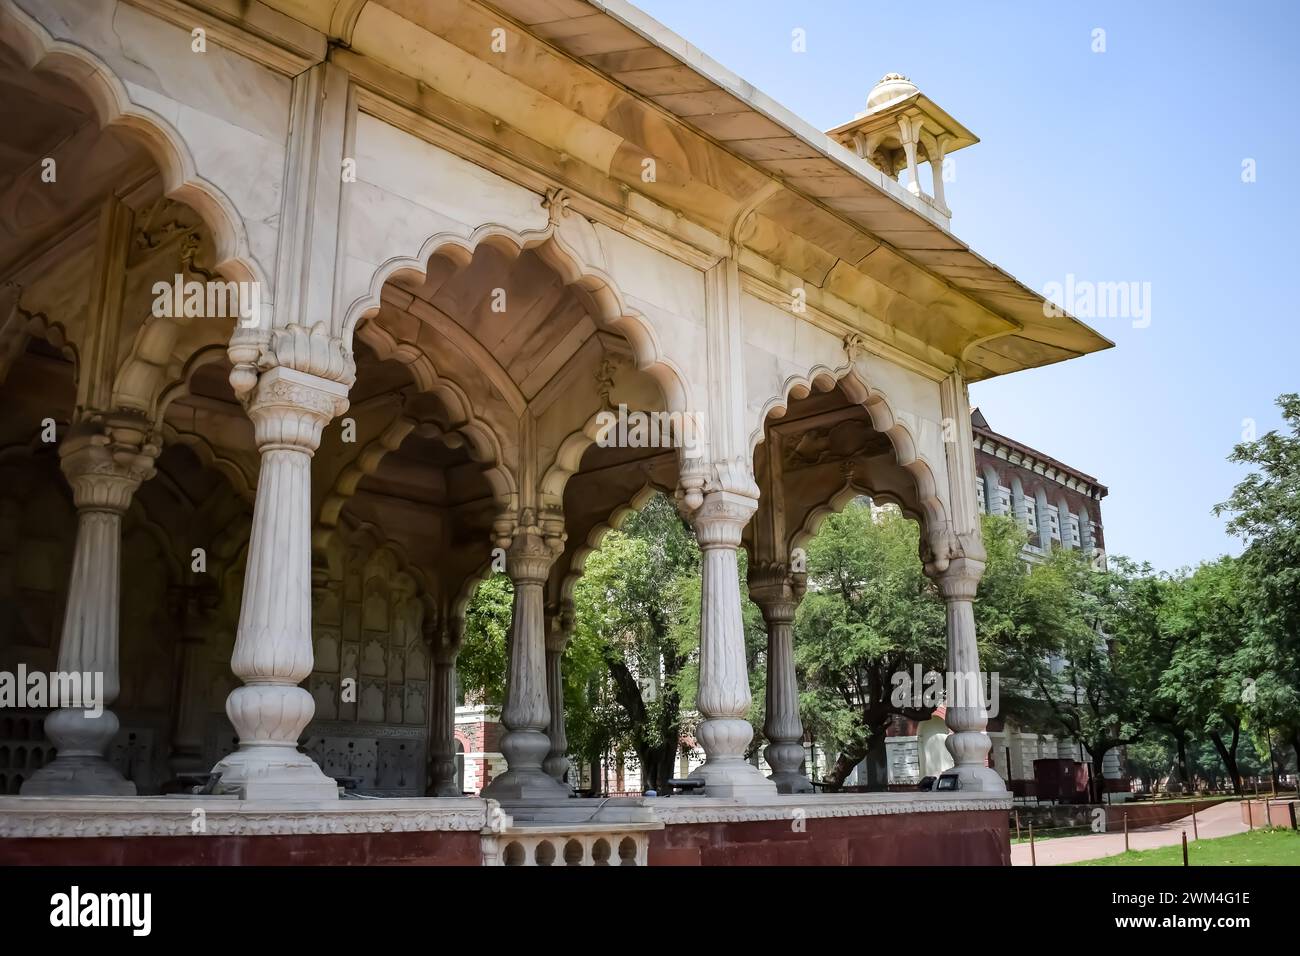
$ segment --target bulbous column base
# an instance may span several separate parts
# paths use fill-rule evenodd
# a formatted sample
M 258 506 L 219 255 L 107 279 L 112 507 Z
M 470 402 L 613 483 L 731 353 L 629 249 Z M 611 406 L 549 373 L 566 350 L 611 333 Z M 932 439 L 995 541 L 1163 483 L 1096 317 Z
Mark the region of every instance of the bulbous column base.
M 813 792 L 811 781 L 798 770 L 803 757 L 803 748 L 799 743 L 790 741 L 775 741 L 766 748 L 764 753 L 768 764 L 773 770 L 768 779 L 774 783 L 778 792 L 786 794 L 809 793 Z
M 996 770 L 979 762 L 987 758 L 990 748 L 989 737 L 982 731 L 955 731 L 949 735 L 945 745 L 955 761 L 955 766 L 945 773 L 957 774 L 960 790 L 994 793 L 1007 793 L 1006 783 Z
M 87 715 L 84 710 L 73 707 L 56 709 L 45 720 L 46 734 L 57 748 L 56 759 L 39 770 L 22 785 L 21 795 L 58 795 L 81 796 L 93 795 L 134 796 L 137 792 L 135 784 L 127 780 L 103 756 L 120 725 L 114 713 L 108 709 L 95 716 Z
M 705 763 L 691 773 L 688 779 L 705 781 L 705 796 L 730 798 L 777 793 L 774 782 L 763 776 L 759 769 L 743 757 L 745 748 L 752 738 L 753 730 L 748 721 L 740 718 L 719 717 L 707 719 L 698 726 L 696 736 L 706 753 Z
M 430 782 L 427 795 L 435 797 L 458 797 L 462 796 L 458 774 L 458 769 L 454 754 L 446 752 L 433 752 L 430 757 Z
M 503 802 L 517 802 L 523 800 L 565 798 L 571 796 L 569 789 L 544 770 L 542 763 L 550 748 L 549 738 L 540 730 L 523 729 L 508 731 L 501 740 L 501 751 L 506 757 L 509 769 L 483 789 L 481 796 Z
M 298 737 L 314 714 L 314 701 L 306 690 L 295 685 L 279 684 L 250 684 L 234 689 L 227 701 L 227 714 L 239 735 L 239 749 L 215 764 L 212 772 L 222 774 L 215 790 L 219 793 L 240 793 L 245 800 L 332 800 L 338 798 L 338 785 L 309 757 L 297 749 Z

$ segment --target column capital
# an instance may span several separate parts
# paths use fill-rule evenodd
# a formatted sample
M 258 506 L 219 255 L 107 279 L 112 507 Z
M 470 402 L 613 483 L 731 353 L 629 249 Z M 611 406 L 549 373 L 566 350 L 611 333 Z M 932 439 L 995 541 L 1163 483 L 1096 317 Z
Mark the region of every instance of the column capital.
M 761 608 L 766 624 L 793 623 L 797 609 L 806 591 L 806 573 L 792 573 L 784 562 L 757 562 L 750 565 L 748 583 L 750 598 Z
M 430 614 L 426 618 L 423 632 L 425 643 L 435 664 L 443 666 L 455 665 L 464 637 L 464 619 L 460 617 L 442 617 Z
M 256 442 L 260 451 L 270 447 L 282 446 L 313 453 L 319 444 L 324 426 L 348 409 L 348 387 L 342 383 L 284 366 L 278 366 L 260 374 L 254 390 L 247 396 L 247 412 L 254 425 Z
M 275 368 L 289 369 L 342 385 L 344 396 L 355 381 L 356 369 L 353 354 L 343 340 L 330 334 L 326 323 L 321 322 L 309 327 L 293 323 L 277 329 L 236 327 L 226 350 L 233 366 L 230 378 L 232 387 L 240 400 L 249 401 L 263 374 Z
M 986 557 L 986 552 L 979 532 L 967 533 L 955 533 L 950 525 L 946 524 L 934 530 L 924 529 L 920 543 L 920 555 L 924 568 L 925 574 L 942 585 L 944 578 L 954 579 L 973 574 L 976 584 L 982 575 Z
M 564 520 L 562 514 L 548 508 L 539 512 L 532 508 L 524 508 L 516 514 L 512 512 L 503 512 L 494 523 L 493 532 L 494 543 L 506 551 L 507 573 L 516 584 L 523 582 L 544 584 L 548 577 L 552 563 L 563 553 L 567 535 L 564 530 Z
M 681 471 L 676 495 L 678 510 L 693 528 L 702 548 L 721 547 L 735 548 L 739 546 L 743 530 L 757 509 L 759 492 L 750 466 L 739 459 L 721 462 L 711 462 L 696 459 L 685 462 Z
M 130 414 L 88 416 L 75 426 L 59 448 L 61 467 L 73 489 L 75 506 L 80 510 L 97 510 L 121 514 L 126 511 L 137 488 L 155 474 L 155 462 L 161 451 L 161 442 L 146 419 Z

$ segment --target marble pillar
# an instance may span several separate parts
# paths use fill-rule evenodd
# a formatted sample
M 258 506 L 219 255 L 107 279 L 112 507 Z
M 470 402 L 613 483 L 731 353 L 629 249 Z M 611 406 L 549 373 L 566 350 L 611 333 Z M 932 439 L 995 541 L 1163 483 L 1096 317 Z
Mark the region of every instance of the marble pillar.
M 220 597 L 217 589 L 205 575 L 195 584 L 173 588 L 171 594 L 177 623 L 176 662 L 170 749 L 168 765 L 173 775 L 201 772 L 206 769 L 203 756 L 204 733 L 207 713 L 206 701 L 207 672 L 204 657 L 205 640 L 212 632 Z
M 44 731 L 57 750 L 55 760 L 36 772 L 21 787 L 21 795 L 135 795 L 137 788 L 106 761 L 105 754 L 120 725 L 110 706 L 119 694 L 119 621 L 121 520 L 140 484 L 154 475 L 154 462 L 160 450 L 145 420 L 123 415 L 104 419 L 96 417 L 77 425 L 59 447 L 61 467 L 71 486 L 78 515 L 78 526 L 57 664 L 60 675 L 79 675 L 80 690 L 45 718 Z
M 455 731 L 456 687 L 456 663 L 463 635 L 464 622 L 460 619 L 453 619 L 437 627 L 429 640 L 432 664 L 432 680 L 430 702 L 429 756 L 430 778 L 429 795 L 437 797 L 460 797 L 462 793 L 457 771 Z
M 551 746 L 546 733 L 551 717 L 547 684 L 544 606 L 544 589 L 551 565 L 563 548 L 562 520 L 536 523 L 528 510 L 507 540 L 506 565 L 514 587 L 506 695 L 500 721 L 505 729 L 500 745 L 509 769 L 491 782 L 481 795 L 504 801 L 563 798 L 570 792 L 542 768 Z
M 804 757 L 803 742 L 804 734 L 799 711 L 799 697 L 793 655 L 793 624 L 797 608 L 806 589 L 806 575 L 790 573 L 785 565 L 779 564 L 760 568 L 750 574 L 750 596 L 762 611 L 768 632 L 766 706 L 764 732 L 769 741 L 763 755 L 772 771 L 769 777 L 779 793 L 810 793 L 813 789 L 811 782 L 799 770 Z
M 985 683 L 979 661 L 973 603 L 985 562 L 973 558 L 959 557 L 951 560 L 945 571 L 935 576 L 946 606 L 948 670 L 954 693 L 946 705 L 946 723 L 951 732 L 946 741 L 946 746 L 954 761 L 960 789 L 990 792 L 1005 792 L 1006 786 L 1000 775 L 986 764 L 991 750 L 991 742 L 986 732 L 988 719 Z
M 546 665 L 548 698 L 550 710 L 550 721 L 547 732 L 550 747 L 542 768 L 552 777 L 563 784 L 564 775 L 569 768 L 567 736 L 565 730 L 565 718 L 563 672 L 562 664 L 564 652 L 574 627 L 574 609 L 571 602 L 564 602 L 556 614 L 548 615 L 546 641 Z
M 705 795 L 719 797 L 741 797 L 774 793 L 777 787 L 744 757 L 754 733 L 748 719 L 751 702 L 743 626 L 737 557 L 742 531 L 757 507 L 754 499 L 731 491 L 716 490 L 703 493 L 700 505 L 689 513 L 702 553 L 698 708 L 703 718 L 695 734 L 705 752 L 705 762 L 689 776 L 705 782 Z
M 225 710 L 239 737 L 239 748 L 213 767 L 221 776 L 219 792 L 239 792 L 248 800 L 316 800 L 337 798 L 337 784 L 297 747 L 299 738 L 314 713 L 314 698 L 298 684 L 310 674 L 313 666 L 311 619 L 311 461 L 325 424 L 347 409 L 347 385 L 288 366 L 277 366 L 259 375 L 247 405 L 261 459 L 238 629 L 231 667 L 244 684 L 230 693 Z

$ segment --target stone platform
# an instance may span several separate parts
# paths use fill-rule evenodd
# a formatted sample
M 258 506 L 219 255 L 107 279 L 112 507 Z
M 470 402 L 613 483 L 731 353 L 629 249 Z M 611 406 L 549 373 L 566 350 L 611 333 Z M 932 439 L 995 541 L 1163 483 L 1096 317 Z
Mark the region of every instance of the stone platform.
M 1007 824 L 1010 796 L 983 794 L 872 794 L 773 796 L 745 801 L 702 797 L 559 800 L 507 806 L 476 798 L 433 798 L 346 800 L 270 805 L 224 797 L 46 798 L 0 797 L 0 865 L 583 865 L 1009 865 Z

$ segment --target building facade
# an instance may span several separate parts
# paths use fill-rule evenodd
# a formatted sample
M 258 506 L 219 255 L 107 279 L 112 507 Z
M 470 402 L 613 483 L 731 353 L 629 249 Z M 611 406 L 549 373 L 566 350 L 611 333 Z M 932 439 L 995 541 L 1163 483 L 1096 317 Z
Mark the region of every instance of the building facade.
M 983 566 L 967 384 L 1109 346 L 953 236 L 939 170 L 943 156 L 976 140 L 908 82 L 892 75 L 871 91 L 864 114 L 828 133 L 810 127 L 628 4 L 579 0 L 261 0 L 0 0 L 0 77 L 6 104 L 0 216 L 0 621 L 0 669 L 99 680 L 97 693 L 4 703 L 13 724 L 0 833 L 13 841 L 98 833 L 129 858 L 133 834 L 191 839 L 182 805 L 147 795 L 196 783 L 213 835 L 414 829 L 450 852 L 485 828 L 494 834 L 556 798 L 566 745 L 558 682 L 572 617 L 569 592 L 601 535 L 656 490 L 674 495 L 703 547 L 699 706 L 703 804 L 640 805 L 621 821 L 691 827 L 728 800 L 739 826 L 782 817 L 781 793 L 806 788 L 789 626 L 803 590 L 788 558 L 827 513 L 861 493 L 896 504 L 922 525 L 923 563 L 947 601 L 950 669 L 979 671 L 971 601 Z M 507 767 L 483 791 L 494 803 L 459 797 L 454 676 L 466 605 L 478 581 L 495 569 L 511 575 L 515 591 L 500 750 Z M 989 767 L 984 715 L 971 708 L 946 715 L 961 795 L 942 801 L 854 805 L 849 817 L 966 812 L 980 854 L 1007 791 Z M 770 633 L 767 776 L 743 758 L 751 736 L 736 563 L 743 546 Z M 606 416 L 661 415 L 674 439 L 602 441 Z M 339 800 L 340 784 L 393 802 Z M 872 847 L 890 846 L 875 822 L 861 824 Z M 937 173 L 927 195 L 916 175 L 927 161 Z

